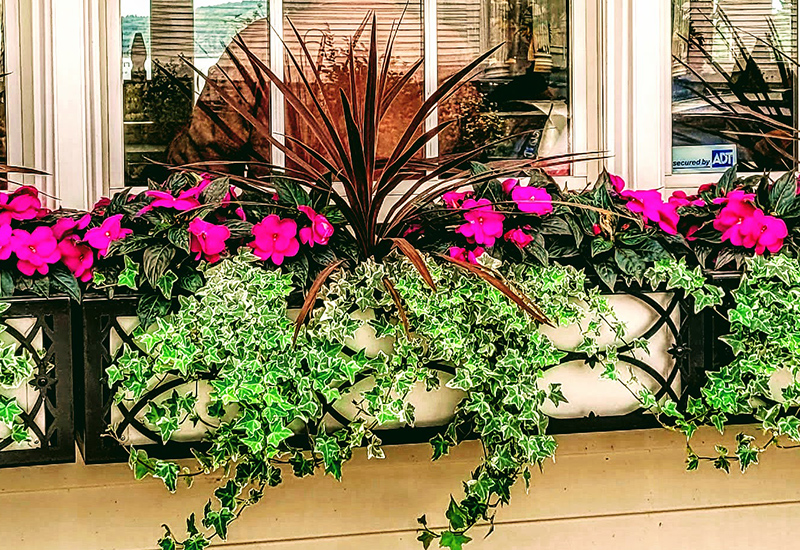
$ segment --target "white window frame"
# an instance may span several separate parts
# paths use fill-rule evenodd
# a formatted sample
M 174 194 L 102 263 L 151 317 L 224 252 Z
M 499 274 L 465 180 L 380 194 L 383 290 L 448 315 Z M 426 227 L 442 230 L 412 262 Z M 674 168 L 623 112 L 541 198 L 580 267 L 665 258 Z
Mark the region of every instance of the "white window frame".
M 35 59 L 28 67 L 38 85 L 25 103 L 23 96 L 21 113 L 35 113 L 34 140 L 21 160 L 34 159 L 26 164 L 52 172 L 42 188 L 61 198 L 64 206 L 87 207 L 100 197 L 120 189 L 124 184 L 124 150 L 121 55 L 120 0 L 5 0 L 16 5 L 29 5 L 34 14 L 31 24 L 19 32 L 28 36 L 29 50 L 25 63 Z M 570 0 L 570 52 L 571 60 L 570 143 L 574 152 L 597 152 L 607 149 L 602 111 L 606 104 L 601 98 L 605 66 L 601 61 L 605 48 L 602 24 L 606 20 L 605 5 L 618 0 Z M 425 94 L 433 93 L 438 80 L 436 46 L 436 0 L 423 0 Z M 271 0 L 269 5 L 271 26 L 270 64 L 277 74 L 283 74 L 283 50 L 279 40 L 283 31 L 282 0 Z M 594 161 L 575 164 L 572 176 L 556 179 L 570 187 L 582 187 L 595 179 L 604 162 Z M 283 107 L 278 90 L 273 87 L 270 127 L 278 139 L 282 139 Z M 436 156 L 436 144 L 427 148 L 427 155 Z M 433 125 L 435 113 L 425 124 Z M 278 153 L 272 160 L 281 161 Z
M 672 174 L 672 33 L 671 0 L 608 0 L 606 13 L 608 40 L 606 45 L 608 49 L 606 73 L 606 140 L 615 155 L 608 163 L 610 171 L 623 176 L 632 188 L 657 188 L 670 192 L 678 189 L 695 190 L 702 184 L 716 181 L 722 175 L 714 173 Z M 800 114 L 800 93 L 796 92 L 795 105 Z M 630 98 L 629 103 L 618 99 L 626 96 Z M 800 27 L 797 38 L 800 45 Z

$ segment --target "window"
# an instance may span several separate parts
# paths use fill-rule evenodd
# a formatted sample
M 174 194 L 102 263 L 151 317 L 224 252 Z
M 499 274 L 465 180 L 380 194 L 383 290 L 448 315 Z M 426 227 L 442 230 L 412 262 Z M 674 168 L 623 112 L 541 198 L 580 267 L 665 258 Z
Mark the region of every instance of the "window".
M 742 172 L 782 171 L 795 167 L 797 154 L 793 128 L 797 127 L 796 59 L 798 43 L 797 0 L 673 0 L 672 77 L 672 123 L 673 173 L 720 172 L 736 163 Z
M 256 93 L 245 56 L 233 38 L 238 36 L 276 71 L 284 74 L 289 85 L 298 86 L 297 70 L 286 56 L 281 56 L 282 40 L 297 55 L 300 48 L 285 18 L 292 20 L 302 37 L 310 42 L 324 79 L 335 83 L 342 78 L 349 39 L 369 9 L 376 11 L 380 44 L 384 44 L 392 23 L 403 17 L 391 72 L 399 78 L 420 57 L 425 62 L 383 123 L 379 154 L 383 156 L 411 116 L 439 83 L 484 51 L 500 43 L 505 44 L 479 68 L 474 79 L 438 110 L 437 120 L 458 119 L 425 153 L 429 156 L 465 151 L 510 136 L 516 136 L 486 150 L 481 159 L 529 158 L 602 149 L 599 142 L 597 62 L 599 58 L 598 0 L 375 0 L 367 3 L 339 0 L 109 0 L 111 20 L 120 22 L 121 50 L 120 80 L 109 83 L 109 146 L 111 185 L 145 185 L 148 179 L 160 180 L 166 173 L 158 164 L 182 164 L 216 159 L 282 161 L 282 156 L 227 104 L 226 97 L 239 97 L 278 139 L 284 139 L 288 147 L 297 147 L 290 138 L 309 131 L 280 100 L 274 88 L 270 94 Z M 553 168 L 554 176 L 591 177 L 586 165 Z M 186 61 L 190 62 L 209 79 L 200 78 Z M 269 16 L 282 18 L 271 26 Z
M 445 79 L 483 52 L 498 44 L 504 44 L 483 66 L 479 74 L 442 108 L 444 116 L 457 118 L 459 122 L 440 139 L 440 152 L 445 153 L 464 151 L 507 136 L 529 132 L 492 148 L 487 154 L 493 158 L 534 158 L 565 153 L 570 150 L 569 122 L 570 80 L 569 23 L 567 0 L 438 0 L 438 66 L 440 79 Z M 561 175 L 569 173 L 566 167 L 559 170 Z
M 269 28 L 265 0 L 121 0 L 122 59 L 125 185 L 144 185 L 148 178 L 159 179 L 164 176 L 150 161 L 175 164 L 222 158 L 236 161 L 246 144 L 247 128 L 239 115 L 225 105 L 222 95 L 241 96 L 253 106 L 257 103 L 247 82 L 247 69 L 241 62 L 244 56 L 231 41 L 238 33 L 263 59 L 268 59 Z M 268 120 L 268 97 L 257 107 L 262 118 Z M 216 86 L 206 85 L 204 79 L 193 70 L 187 61 L 204 73 Z

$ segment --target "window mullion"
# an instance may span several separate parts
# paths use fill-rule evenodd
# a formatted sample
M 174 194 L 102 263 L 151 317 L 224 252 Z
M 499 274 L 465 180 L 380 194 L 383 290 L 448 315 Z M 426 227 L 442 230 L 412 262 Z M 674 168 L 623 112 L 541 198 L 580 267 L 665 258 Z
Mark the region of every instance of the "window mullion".
M 270 0 L 269 5 L 270 38 L 269 43 L 270 67 L 274 74 L 283 80 L 285 77 L 283 36 L 284 29 L 283 0 Z M 285 104 L 283 95 L 275 84 L 271 82 L 270 107 L 270 131 L 273 137 L 281 144 L 285 143 L 284 133 L 285 129 Z M 278 166 L 285 166 L 285 153 L 273 144 L 271 150 L 272 157 L 271 162 Z
M 437 0 L 423 0 L 423 18 L 424 70 L 424 93 L 425 99 L 429 98 L 436 90 L 438 86 L 438 31 Z M 438 135 L 426 144 L 425 154 L 429 158 L 439 157 L 439 144 Z M 434 109 L 427 118 L 425 124 L 426 131 L 433 129 L 438 123 L 438 109 Z

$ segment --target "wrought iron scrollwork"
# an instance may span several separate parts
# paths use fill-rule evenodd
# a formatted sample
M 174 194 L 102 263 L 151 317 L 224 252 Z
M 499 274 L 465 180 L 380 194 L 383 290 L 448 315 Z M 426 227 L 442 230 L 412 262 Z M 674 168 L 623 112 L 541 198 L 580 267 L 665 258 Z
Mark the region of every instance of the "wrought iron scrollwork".
M 48 299 L 36 297 L 19 297 L 6 299 L 11 305 L 0 322 L 4 326 L 6 335 L 16 343 L 19 350 L 26 350 L 35 363 L 32 376 L 23 384 L 29 398 L 20 418 L 31 439 L 30 443 L 23 447 L 15 446 L 11 436 L 0 439 L 0 467 L 74 461 L 74 437 L 72 375 L 72 345 L 71 304 L 67 297 L 52 297 Z M 13 320 L 23 320 L 31 322 L 30 328 L 21 331 Z

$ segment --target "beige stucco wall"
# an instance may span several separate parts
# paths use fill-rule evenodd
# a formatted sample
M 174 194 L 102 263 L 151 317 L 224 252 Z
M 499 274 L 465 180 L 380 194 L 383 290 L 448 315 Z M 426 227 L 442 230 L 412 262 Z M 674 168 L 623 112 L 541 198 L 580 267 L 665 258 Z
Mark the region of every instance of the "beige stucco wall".
M 800 542 L 792 534 L 800 517 L 800 451 L 772 451 L 762 458 L 762 463 L 743 476 L 737 471 L 728 476 L 706 466 L 699 472 L 685 472 L 682 439 L 664 431 L 647 431 L 561 436 L 558 462 L 547 466 L 544 475 L 535 475 L 529 496 L 519 487 L 511 506 L 498 512 L 496 533 L 467 547 L 471 550 L 584 549 L 721 550 L 800 549 Z M 458 492 L 461 480 L 476 463 L 478 446 L 468 443 L 438 463 L 430 464 L 427 445 L 388 447 L 386 461 L 369 461 L 359 455 L 347 466 L 342 484 L 328 477 L 299 480 L 289 478 L 283 486 L 269 491 L 264 501 L 233 525 L 229 541 L 218 546 L 239 550 L 416 550 L 415 518 L 425 512 L 432 524 L 440 524 L 450 491 Z M 155 548 L 162 521 L 181 529 L 189 512 L 200 512 L 213 487 L 211 481 L 198 481 L 193 488 L 169 496 L 159 481 L 135 482 L 126 465 L 88 466 L 79 464 L 0 470 L 0 550 L 135 550 Z

